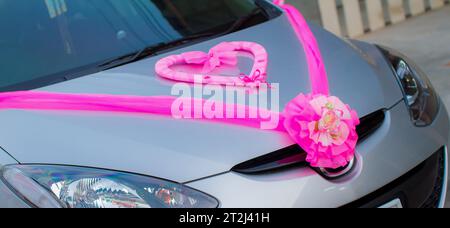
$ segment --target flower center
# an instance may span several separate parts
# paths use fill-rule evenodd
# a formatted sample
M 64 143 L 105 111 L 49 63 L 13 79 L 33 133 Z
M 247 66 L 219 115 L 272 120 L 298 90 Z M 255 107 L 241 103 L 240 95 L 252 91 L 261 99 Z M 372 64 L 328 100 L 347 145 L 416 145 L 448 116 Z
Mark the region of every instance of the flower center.
M 334 110 L 329 110 L 325 112 L 325 113 L 319 121 L 318 124 L 318 130 L 322 132 L 334 133 L 338 128 L 340 124 L 340 118 L 336 113 Z
M 332 110 L 334 109 L 334 104 L 333 104 L 330 102 L 328 102 L 325 106 L 327 109 Z

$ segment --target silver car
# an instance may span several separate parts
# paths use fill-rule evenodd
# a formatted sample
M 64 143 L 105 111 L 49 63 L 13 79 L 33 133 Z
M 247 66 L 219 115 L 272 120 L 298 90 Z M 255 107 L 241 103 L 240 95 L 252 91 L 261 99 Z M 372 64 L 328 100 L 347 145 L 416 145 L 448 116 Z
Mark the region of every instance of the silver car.
M 424 73 L 408 58 L 388 48 L 353 40 L 343 40 L 311 23 L 311 28 L 318 39 L 329 76 L 331 91 L 355 109 L 362 118 L 357 130 L 360 137 L 355 161 L 341 169 L 315 169 L 306 164 L 304 151 L 280 133 L 207 122 L 179 120 L 148 115 L 143 116 L 102 113 L 16 110 L 0 109 L 0 207 L 95 207 L 244 208 L 341 207 L 442 207 L 445 200 L 447 173 L 447 147 L 449 140 L 449 119 L 446 109 Z M 284 12 L 267 0 L 132 0 L 128 1 L 116 0 L 76 1 L 72 0 L 0 0 L 0 76 L 0 91 L 36 90 L 53 92 L 149 96 L 170 95 L 174 82 L 163 80 L 154 73 L 154 63 L 166 56 L 192 50 L 206 50 L 223 41 L 252 41 L 263 45 L 268 51 L 270 60 L 268 69 L 269 81 L 280 83 L 280 109 L 298 94 L 309 92 L 307 66 L 303 49 Z M 247 70 L 252 63 L 242 60 L 239 67 Z

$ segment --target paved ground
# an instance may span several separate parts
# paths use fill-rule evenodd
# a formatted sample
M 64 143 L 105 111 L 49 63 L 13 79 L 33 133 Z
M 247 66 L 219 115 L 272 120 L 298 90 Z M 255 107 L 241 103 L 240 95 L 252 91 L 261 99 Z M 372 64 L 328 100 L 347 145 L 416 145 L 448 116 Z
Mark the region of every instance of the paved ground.
M 427 13 L 422 16 L 416 17 L 395 25 L 359 38 L 359 39 L 373 42 L 383 44 L 387 46 L 395 48 L 410 57 L 420 65 L 429 76 L 436 89 L 439 92 L 447 107 L 450 108 L 450 21 L 450 5 L 436 11 Z M 447 205 L 450 209 L 450 192 L 449 190 Z

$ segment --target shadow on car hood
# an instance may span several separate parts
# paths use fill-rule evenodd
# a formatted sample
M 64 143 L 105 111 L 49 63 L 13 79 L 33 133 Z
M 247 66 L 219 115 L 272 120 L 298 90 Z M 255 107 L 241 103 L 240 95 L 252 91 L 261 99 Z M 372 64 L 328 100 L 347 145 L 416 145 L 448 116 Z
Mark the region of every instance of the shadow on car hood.
M 37 163 L 71 165 L 103 168 L 143 174 L 177 181 L 184 182 L 228 171 L 236 164 L 274 151 L 293 144 L 290 138 L 285 134 L 214 123 L 189 120 L 177 120 L 156 116 L 101 113 L 0 110 L 0 145 L 21 163 Z M 153 67 L 157 60 L 166 55 L 194 50 L 206 50 L 222 41 L 255 41 L 265 46 L 269 54 L 269 62 L 268 73 L 270 82 L 280 83 L 280 108 L 301 92 L 309 92 L 308 72 L 303 50 L 285 17 L 280 17 L 266 23 L 213 40 L 198 44 L 169 53 L 116 68 L 40 89 L 46 91 L 77 93 L 124 94 L 145 96 L 162 95 L 170 95 L 172 82 L 163 80 L 155 75 Z M 314 25 L 312 29 L 318 38 L 329 75 L 331 93 L 352 106 L 362 116 L 383 108 L 389 107 L 403 98 L 396 81 L 386 64 L 374 47 L 368 45 L 366 51 L 374 53 L 366 57 L 355 48 Z

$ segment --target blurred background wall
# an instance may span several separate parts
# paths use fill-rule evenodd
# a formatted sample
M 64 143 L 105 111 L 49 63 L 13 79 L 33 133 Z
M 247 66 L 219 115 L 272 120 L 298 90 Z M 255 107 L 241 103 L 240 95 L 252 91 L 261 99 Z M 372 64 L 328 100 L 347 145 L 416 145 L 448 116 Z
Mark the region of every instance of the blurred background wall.
M 387 26 L 401 22 L 411 17 L 418 15 L 437 9 L 442 8 L 445 4 L 449 4 L 450 0 L 287 0 L 287 2 L 298 7 L 307 18 L 313 22 L 323 26 L 337 35 L 349 37 L 357 37 L 369 32 L 381 29 Z

